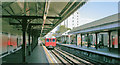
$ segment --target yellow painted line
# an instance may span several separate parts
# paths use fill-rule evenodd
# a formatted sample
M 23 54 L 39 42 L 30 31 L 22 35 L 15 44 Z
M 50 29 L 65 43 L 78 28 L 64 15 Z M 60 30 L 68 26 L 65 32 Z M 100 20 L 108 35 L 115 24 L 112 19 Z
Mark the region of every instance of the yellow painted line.
M 43 45 L 43 49 L 44 47 L 45 52 L 49 58 L 51 62 L 54 63 L 51 57 L 48 53 L 45 47 Z M 53 65 L 54 65 L 55 64 L 53 64 Z

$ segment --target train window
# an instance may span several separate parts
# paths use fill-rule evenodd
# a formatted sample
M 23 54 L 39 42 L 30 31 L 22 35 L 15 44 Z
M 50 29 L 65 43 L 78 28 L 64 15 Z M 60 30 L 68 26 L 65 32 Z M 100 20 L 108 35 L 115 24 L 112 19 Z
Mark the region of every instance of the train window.
M 48 38 L 46 42 L 49 42 L 49 40 Z
M 55 39 L 53 39 L 53 42 L 55 42 Z

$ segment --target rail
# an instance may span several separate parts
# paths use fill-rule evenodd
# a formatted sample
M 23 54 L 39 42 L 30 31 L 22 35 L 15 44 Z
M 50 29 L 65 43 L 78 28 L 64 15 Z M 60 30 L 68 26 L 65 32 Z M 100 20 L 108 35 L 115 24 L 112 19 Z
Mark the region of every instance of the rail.
M 58 43 L 56 47 L 61 49 L 62 50 L 63 50 L 69 53 L 81 58 L 87 61 L 91 62 L 95 64 L 120 64 L 120 61 L 119 63 L 120 59 L 120 58 L 110 56 L 102 54 L 91 52 L 93 51 L 89 51 L 81 49 L 71 47 L 59 44 Z

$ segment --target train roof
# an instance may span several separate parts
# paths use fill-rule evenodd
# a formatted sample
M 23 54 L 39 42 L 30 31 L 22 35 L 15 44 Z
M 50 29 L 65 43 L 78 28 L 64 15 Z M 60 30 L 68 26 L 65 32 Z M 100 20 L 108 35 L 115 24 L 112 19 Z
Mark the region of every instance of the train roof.
M 45 37 L 48 38 L 57 38 L 54 36 L 50 37 Z

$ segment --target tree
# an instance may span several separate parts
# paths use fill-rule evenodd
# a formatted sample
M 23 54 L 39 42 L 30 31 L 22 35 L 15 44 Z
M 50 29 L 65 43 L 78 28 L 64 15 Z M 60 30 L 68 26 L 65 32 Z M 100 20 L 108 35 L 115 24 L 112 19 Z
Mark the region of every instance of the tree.
M 53 33 L 52 36 L 56 36 L 56 33 Z
M 65 27 L 65 25 L 61 25 L 58 30 L 58 31 L 55 32 L 57 33 L 60 34 L 58 33 L 63 33 L 68 30 L 72 30 L 69 28 Z

